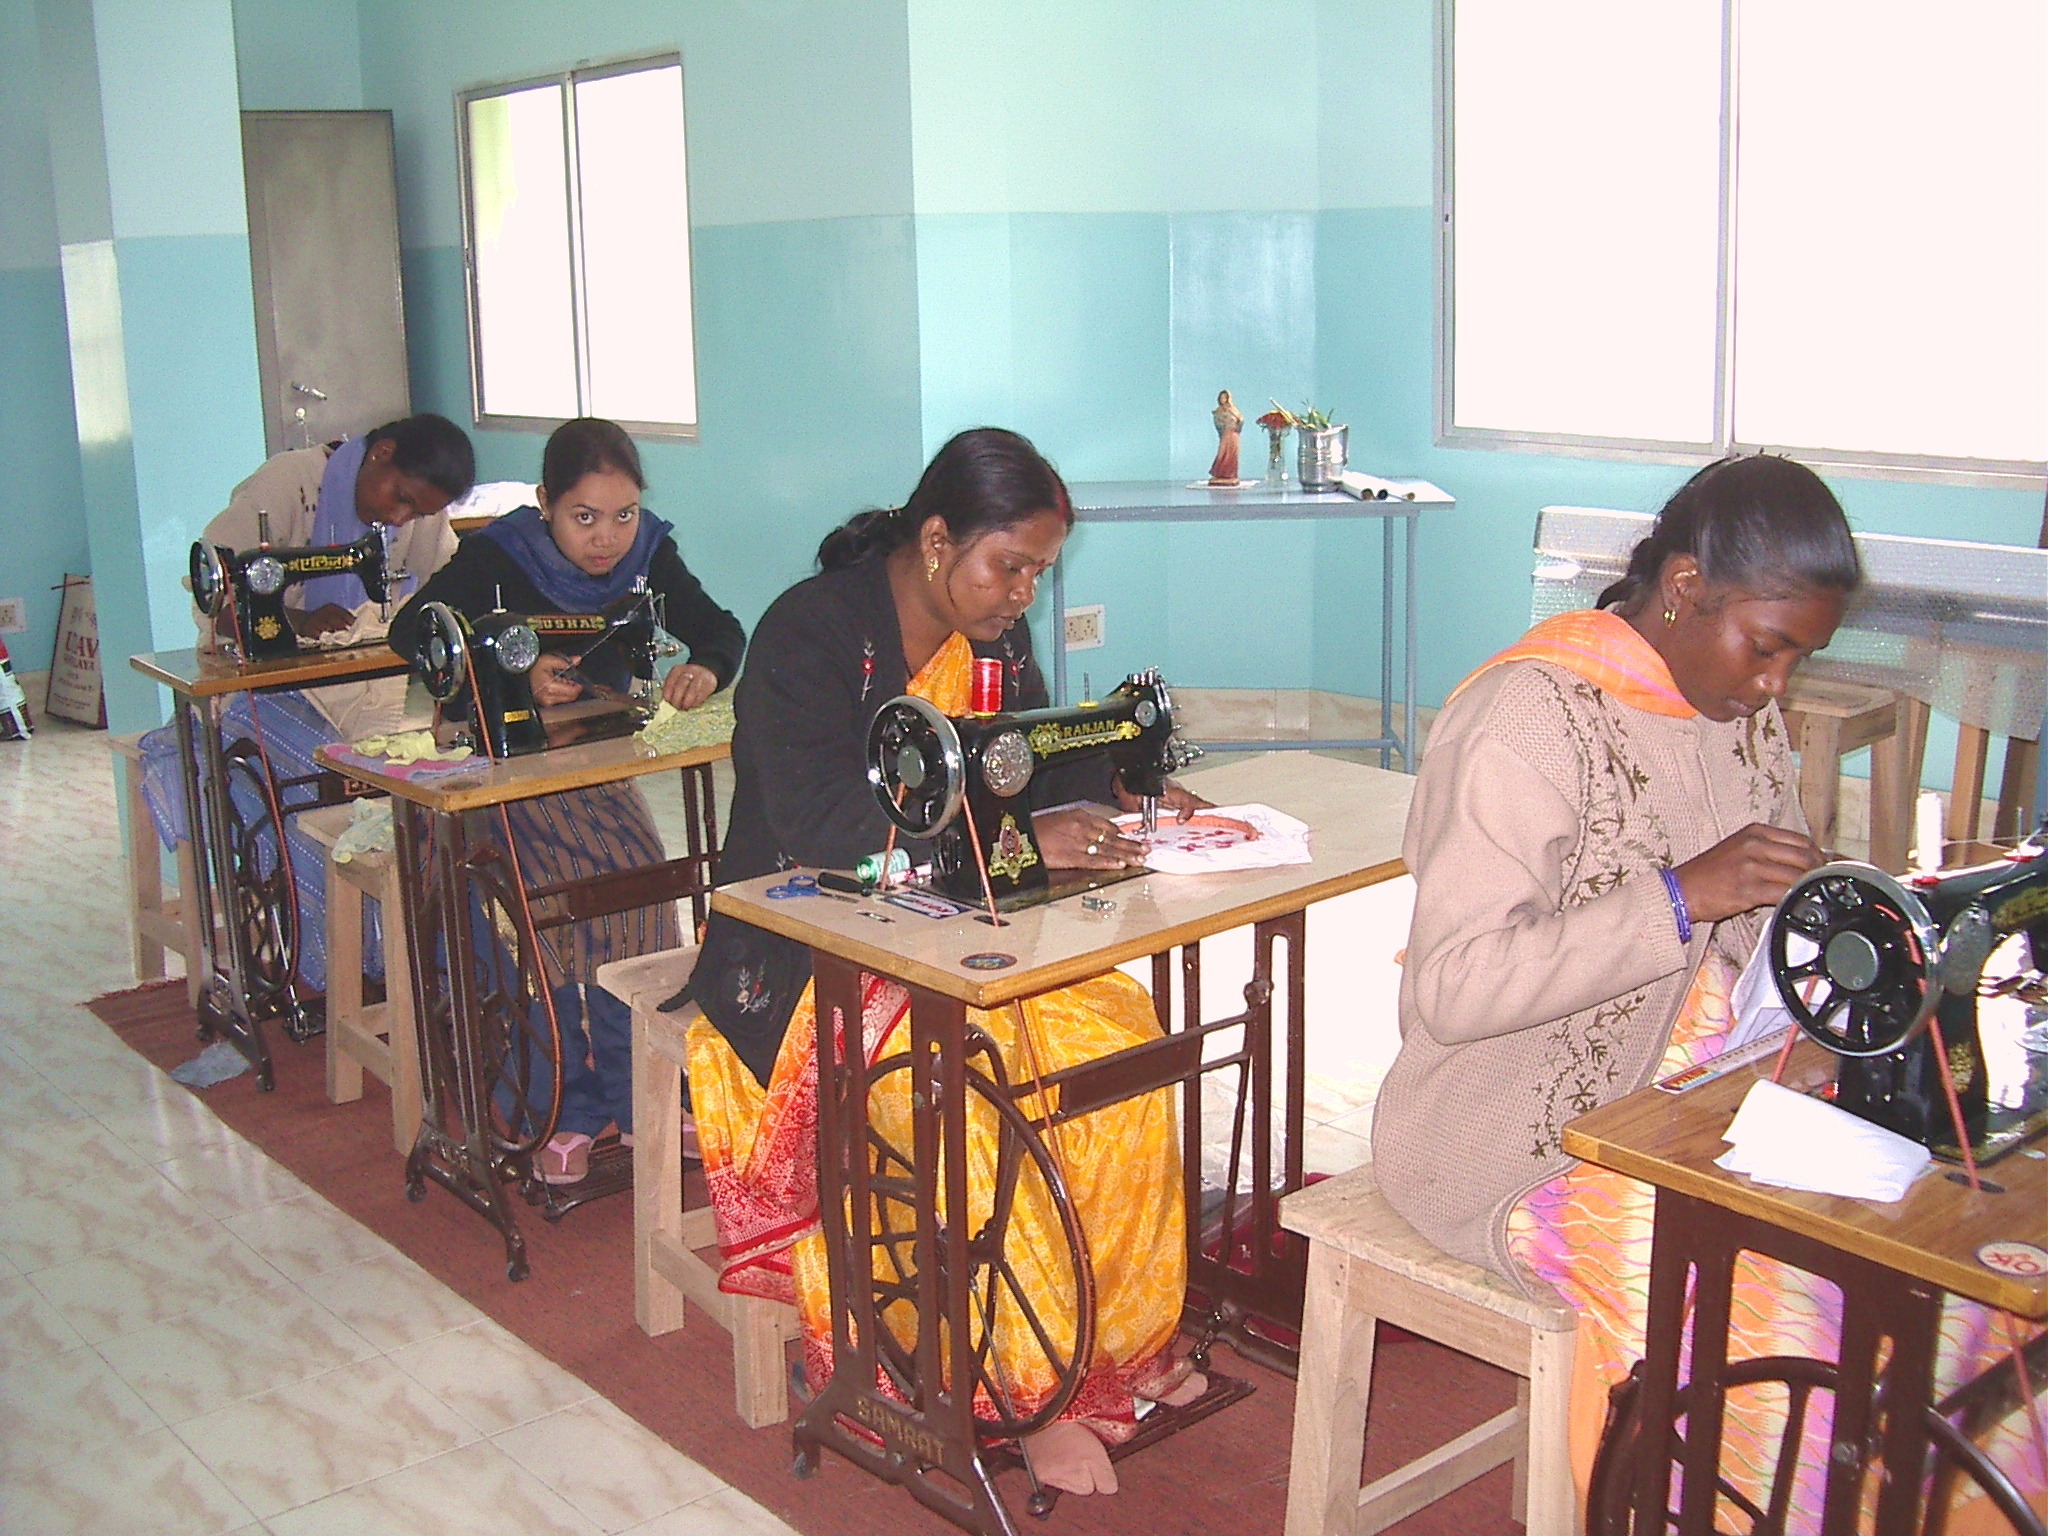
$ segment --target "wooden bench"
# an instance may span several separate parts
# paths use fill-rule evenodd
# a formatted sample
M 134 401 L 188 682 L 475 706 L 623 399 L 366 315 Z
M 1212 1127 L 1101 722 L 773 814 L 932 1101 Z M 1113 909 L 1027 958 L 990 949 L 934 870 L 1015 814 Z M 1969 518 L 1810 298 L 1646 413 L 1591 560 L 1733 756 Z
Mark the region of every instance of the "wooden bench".
M 188 927 L 186 893 L 196 888 L 196 877 L 190 840 L 179 840 L 174 851 L 178 884 L 169 887 L 164 881 L 161 844 L 144 797 L 139 733 L 108 737 L 109 747 L 121 761 L 119 789 L 125 802 L 128 915 L 134 971 L 139 983 L 166 975 L 165 951 L 172 951 L 184 958 L 188 999 L 196 1009 L 201 989 L 196 946 Z
M 331 1104 L 359 1101 L 366 1070 L 390 1090 L 393 1145 L 401 1157 L 411 1154 L 422 1119 L 422 1093 L 415 1013 L 395 854 L 388 850 L 363 851 L 340 863 L 334 859 L 334 844 L 353 817 L 353 803 L 300 813 L 296 826 L 326 850 L 326 1093 Z M 381 905 L 385 1000 L 378 1004 L 364 1003 L 363 984 L 364 897 L 375 898 Z
M 1414 1230 L 1380 1195 L 1370 1163 L 1290 1195 L 1282 1201 L 1282 1224 L 1311 1240 L 1285 1524 L 1285 1536 L 1371 1536 L 1511 1458 L 1515 1462 L 1514 1513 L 1532 1536 L 1571 1536 L 1576 1524 L 1576 1498 L 1568 1450 L 1568 1406 L 1577 1314 L 1547 1286 L 1534 1301 L 1497 1276 L 1443 1253 Z M 1380 1319 L 1520 1376 L 1517 1406 L 1361 1489 L 1359 1485 L 1371 1388 L 1376 1326 Z
M 600 966 L 597 982 L 632 1009 L 634 1124 L 634 1271 L 636 1320 L 643 1331 L 654 1337 L 685 1326 L 685 1300 L 694 1302 L 732 1336 L 735 1411 L 753 1429 L 785 1421 L 789 1411 L 785 1343 L 799 1333 L 796 1309 L 784 1304 L 719 1291 L 717 1266 L 697 1251 L 717 1246 L 713 1214 L 708 1207 L 686 1208 L 684 1197 L 681 1093 L 686 1070 L 685 1033 L 697 1009 L 663 1013 L 657 1007 L 686 983 L 699 951 L 692 946 Z

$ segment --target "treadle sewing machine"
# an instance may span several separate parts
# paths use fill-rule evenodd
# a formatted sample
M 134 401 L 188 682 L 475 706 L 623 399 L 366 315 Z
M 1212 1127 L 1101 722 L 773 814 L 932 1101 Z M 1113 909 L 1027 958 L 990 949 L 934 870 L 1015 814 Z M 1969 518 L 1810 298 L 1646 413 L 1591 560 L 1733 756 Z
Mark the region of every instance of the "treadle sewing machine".
M 2030 1051 L 2022 1037 L 2048 999 L 2048 825 L 2005 857 L 1973 868 L 1899 880 L 1868 864 L 1838 861 L 1806 874 L 1782 898 L 1769 928 L 1770 958 L 1777 989 L 1802 1031 L 1838 1055 L 1834 1101 L 1837 1106 L 1926 1146 L 1944 1160 L 1961 1160 L 1941 1071 L 1942 1047 L 1975 1160 L 1986 1164 L 2048 1128 L 2048 1053 Z M 1987 1052 L 1985 1014 L 1996 1009 L 2001 1032 Z
M 448 604 L 430 602 L 421 607 L 422 630 L 413 661 L 425 688 L 443 707 L 444 718 L 465 724 L 482 739 L 472 743 L 496 760 L 580 741 L 630 733 L 646 719 L 641 696 L 652 681 L 657 661 L 682 649 L 661 625 L 656 601 L 643 584 L 600 614 L 522 615 L 499 609 L 472 621 Z M 531 671 L 549 645 L 581 640 L 580 657 L 587 657 L 596 645 L 617 640 L 636 685 L 632 696 L 614 696 L 611 703 L 626 705 L 569 725 L 545 723 L 533 699 Z
M 828 1448 L 982 1536 L 1015 1536 L 1011 1498 L 1042 1514 L 1059 1495 L 1033 1481 L 1006 1498 L 996 1479 L 1021 1461 L 1015 1445 L 1067 1411 L 1095 1361 L 1096 1269 L 1062 1163 L 1063 1125 L 1147 1093 L 1173 1092 L 1180 1129 L 1188 1291 L 1182 1320 L 1210 1389 L 1191 1405 L 1155 1408 L 1110 1456 L 1118 1461 L 1243 1397 L 1252 1383 L 1223 1374 L 1210 1350 L 1226 1340 L 1239 1355 L 1290 1370 L 1286 1337 L 1300 1326 L 1307 1244 L 1279 1228 L 1279 1198 L 1303 1184 L 1307 905 L 1401 874 L 1398 848 L 1412 781 L 1404 775 L 1292 753 L 1213 768 L 1198 781 L 1211 800 L 1270 800 L 1316 828 L 1312 863 L 1190 879 L 1140 871 L 1107 898 L 1013 877 L 1000 919 L 885 889 L 804 901 L 791 870 L 719 888 L 713 910 L 801 942 L 811 951 L 820 1082 L 818 1208 L 830 1275 L 833 1373 L 794 1426 L 798 1476 L 812 1474 Z M 1024 828 L 1023 776 L 1085 750 L 1110 752 L 1138 794 L 1157 796 L 1179 754 L 1164 685 L 1143 673 L 1096 707 L 948 718 L 892 700 L 871 743 L 872 781 L 879 800 L 947 844 L 961 902 L 983 900 L 976 854 L 998 853 L 1005 813 Z M 1158 1036 L 1036 1078 L 997 1047 L 971 1011 L 1003 1012 L 1047 992 L 1147 956 Z M 1242 1011 L 1220 1018 L 1202 1011 L 1201 940 L 1248 927 L 1253 943 Z M 878 978 L 903 987 L 909 1011 L 885 1039 L 862 1043 L 865 997 Z M 987 1152 L 1002 1192 L 992 1206 L 952 1182 Z M 1040 1242 L 1012 1227 L 1010 1211 L 1043 1197 L 1058 1215 Z M 1077 1301 L 1071 1316 L 1050 1311 L 1017 1281 L 1026 1242 L 1046 1295 Z M 1102 728 L 1060 752 L 1036 727 Z M 909 1125 L 870 1112 L 870 1098 L 909 1105 Z M 991 1332 L 1013 1349 L 1017 1375 L 1004 1365 Z M 1205 1186 L 1203 1147 L 1219 1152 Z
M 270 542 L 268 514 L 260 511 L 258 547 L 238 553 L 202 540 L 194 541 L 189 558 L 190 585 L 195 604 L 212 619 L 229 618 L 231 631 L 219 637 L 221 645 L 238 660 L 256 661 L 296 655 L 302 646 L 285 609 L 285 594 L 296 584 L 321 576 L 354 575 L 360 579 L 371 602 L 386 603 L 390 591 L 389 529 L 380 523 L 351 544 L 297 548 L 274 547 Z
M 1168 776 L 1200 757 L 1201 750 L 1177 737 L 1171 695 L 1155 668 L 1132 674 L 1105 699 L 1074 707 L 948 717 L 924 700 L 907 694 L 887 702 L 870 723 L 867 777 L 891 822 L 913 837 L 935 837 L 932 885 L 944 894 L 974 905 L 991 898 L 999 910 L 1015 910 L 1143 873 L 1139 871 L 1065 871 L 1051 877 L 1034 837 L 1026 792 L 1040 769 L 1098 752 L 1108 753 L 1124 790 L 1143 801 L 1143 827 L 1150 832 Z

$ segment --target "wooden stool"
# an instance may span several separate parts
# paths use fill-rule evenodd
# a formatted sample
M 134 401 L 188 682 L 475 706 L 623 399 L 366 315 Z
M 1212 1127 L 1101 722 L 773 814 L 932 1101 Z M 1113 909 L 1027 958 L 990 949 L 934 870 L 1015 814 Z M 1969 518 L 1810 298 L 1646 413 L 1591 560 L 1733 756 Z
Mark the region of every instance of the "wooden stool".
M 644 1332 L 655 1337 L 685 1325 L 685 1298 L 696 1303 L 732 1336 L 736 1412 L 749 1427 L 760 1428 L 786 1420 L 789 1397 L 784 1343 L 799 1333 L 796 1309 L 780 1303 L 720 1292 L 717 1267 L 694 1251 L 717 1245 L 712 1210 L 684 1208 L 681 1092 L 686 1068 L 685 1031 L 699 1013 L 694 1007 L 665 1014 L 657 1007 L 686 983 L 699 952 L 692 946 L 608 964 L 599 968 L 598 983 L 632 1009 L 634 1124 L 634 1267 L 636 1319 Z
M 334 843 L 352 819 L 353 807 L 346 805 L 299 813 L 297 827 L 326 849 L 326 1093 L 331 1104 L 354 1102 L 362 1096 L 365 1070 L 390 1089 L 393 1144 L 400 1156 L 410 1155 L 422 1123 L 422 1096 L 415 1013 L 395 854 L 388 850 L 361 851 L 342 863 L 333 858 Z M 386 1000 L 379 1005 L 363 1002 L 363 897 L 380 901 Z
M 1386 1204 L 1369 1163 L 1288 1196 L 1281 1205 L 1283 1225 L 1309 1238 L 1310 1251 L 1285 1524 L 1285 1536 L 1371 1536 L 1511 1458 L 1515 1461 L 1514 1512 L 1531 1536 L 1568 1536 L 1575 1530 L 1576 1500 L 1568 1450 L 1568 1408 L 1576 1319 L 1574 1309 L 1545 1286 L 1542 1300 L 1530 1300 L 1500 1278 L 1438 1250 Z M 1360 1490 L 1358 1483 L 1370 1399 L 1376 1323 L 1380 1319 L 1514 1373 L 1521 1379 L 1517 1406 Z
M 200 992 L 196 947 L 187 925 L 185 893 L 194 889 L 196 880 L 190 840 L 176 843 L 177 886 L 168 888 L 163 881 L 161 846 L 143 792 L 143 771 L 139 744 L 141 733 L 109 737 L 109 746 L 122 761 L 122 784 L 127 822 L 128 910 L 134 971 L 139 982 L 164 976 L 166 949 L 181 955 L 185 963 L 188 998 L 196 1009 Z
M 1917 772 L 1906 782 L 1908 736 L 1902 729 L 1901 696 L 1893 690 L 1806 673 L 1793 677 L 1781 706 L 1792 745 L 1800 756 L 1800 802 L 1814 839 L 1824 849 L 1833 849 L 1837 835 L 1837 812 L 1842 755 L 1868 745 L 1872 749 L 1869 827 L 1870 862 L 1892 873 L 1905 871 Z

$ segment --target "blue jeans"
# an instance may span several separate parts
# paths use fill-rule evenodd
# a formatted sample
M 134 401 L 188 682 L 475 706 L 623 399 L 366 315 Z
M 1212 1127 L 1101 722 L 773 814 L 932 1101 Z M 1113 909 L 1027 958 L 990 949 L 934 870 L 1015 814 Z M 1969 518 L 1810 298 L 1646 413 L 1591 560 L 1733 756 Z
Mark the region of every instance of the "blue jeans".
M 560 1033 L 563 1070 L 562 1097 L 556 1132 L 597 1136 L 611 1122 L 623 1133 L 632 1132 L 631 1017 L 628 1006 L 594 983 L 582 987 L 572 983 L 554 988 L 556 1018 Z M 551 1089 L 544 1072 L 538 1073 L 531 1092 L 543 1104 Z

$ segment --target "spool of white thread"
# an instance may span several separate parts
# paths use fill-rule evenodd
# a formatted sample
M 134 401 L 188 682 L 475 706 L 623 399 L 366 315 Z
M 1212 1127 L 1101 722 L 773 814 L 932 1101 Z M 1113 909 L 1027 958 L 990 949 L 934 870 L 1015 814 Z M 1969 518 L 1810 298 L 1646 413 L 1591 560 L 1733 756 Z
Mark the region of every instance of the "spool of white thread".
M 1932 872 L 1941 868 L 1942 858 L 1943 818 L 1941 800 L 1937 791 L 1925 790 L 1917 796 L 1915 819 L 1915 847 L 1911 861 L 1914 872 Z

